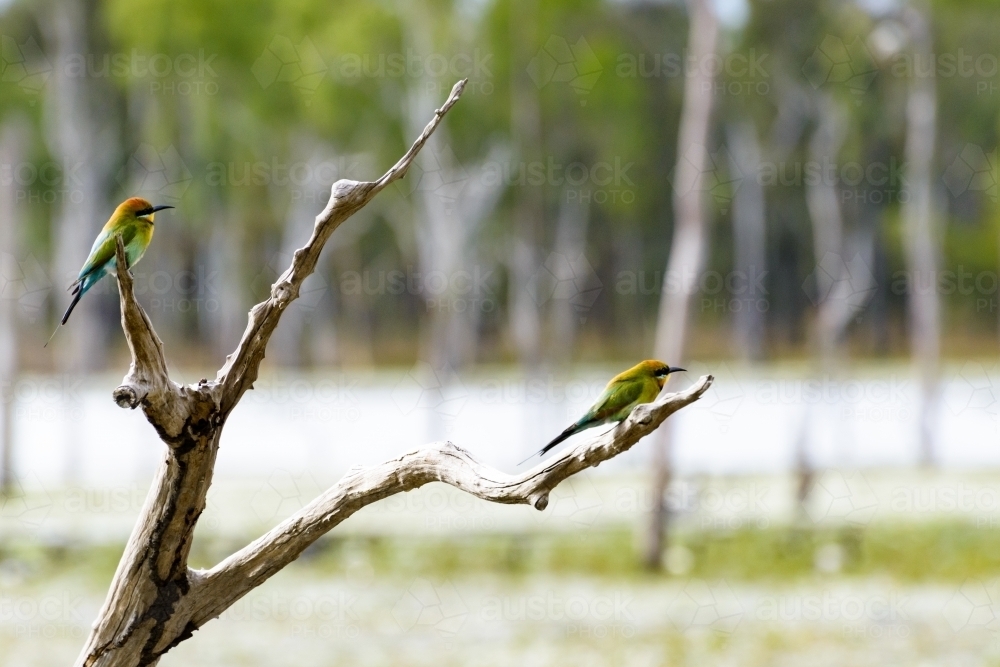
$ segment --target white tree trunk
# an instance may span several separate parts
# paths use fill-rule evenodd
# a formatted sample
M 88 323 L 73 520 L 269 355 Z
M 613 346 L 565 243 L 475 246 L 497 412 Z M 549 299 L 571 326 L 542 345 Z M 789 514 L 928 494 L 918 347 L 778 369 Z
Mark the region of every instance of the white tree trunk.
M 745 295 L 733 295 L 742 304 L 734 314 L 734 347 L 745 361 L 759 361 L 763 355 L 764 311 L 761 304 L 766 302 L 766 294 L 758 293 L 756 277 L 766 273 L 766 205 L 763 187 L 758 177 L 762 156 L 756 130 L 752 122 L 745 120 L 727 127 L 727 140 L 741 180 L 733 202 L 732 217 L 735 255 L 735 269 L 745 275 L 749 290 Z
M 685 358 L 685 346 L 691 312 L 691 302 L 706 255 L 707 216 L 705 208 L 705 173 L 711 163 L 707 147 L 713 105 L 714 87 L 714 69 L 705 65 L 715 52 L 718 33 L 718 23 L 711 0 L 688 0 L 689 16 L 688 56 L 697 65 L 685 81 L 684 102 L 680 121 L 676 168 L 674 174 L 674 232 L 660 300 L 654 352 L 657 358 L 671 365 L 681 365 Z M 657 435 L 654 452 L 653 502 L 644 560 L 649 568 L 659 568 L 663 549 L 667 515 L 664 497 L 670 482 L 670 445 L 672 429 L 668 426 Z M 680 290 L 667 289 L 671 276 L 679 277 L 682 285 Z
M 919 422 L 919 460 L 924 465 L 934 464 L 935 433 L 939 393 L 938 381 L 940 354 L 940 306 L 936 283 L 939 255 L 939 232 L 936 227 L 934 194 L 937 189 L 932 174 L 936 140 L 936 86 L 934 77 L 915 76 L 910 77 L 906 113 L 906 132 L 905 159 L 908 166 L 906 175 L 908 199 L 903 203 L 902 214 L 905 227 L 904 242 L 909 273 L 912 277 L 908 299 L 911 348 L 914 366 L 920 381 L 921 403 L 917 411 Z M 930 11 L 921 5 L 904 9 L 904 20 L 909 31 L 914 62 L 931 63 L 933 49 L 931 32 L 927 17 Z M 920 289 L 919 285 L 932 285 L 930 289 Z
M 90 245 L 112 210 L 108 197 L 108 188 L 117 166 L 119 151 L 115 115 L 108 107 L 108 100 L 98 93 L 98 79 L 90 76 L 73 76 L 66 65 L 71 57 L 94 52 L 89 31 L 93 19 L 84 0 L 67 0 L 52 5 L 46 20 L 39 24 L 51 26 L 47 39 L 52 45 L 56 65 L 49 83 L 45 109 L 47 121 L 50 153 L 65 165 L 61 196 L 52 234 L 55 244 L 53 276 L 58 287 L 62 288 L 74 280 L 87 255 Z M 102 349 L 95 348 L 93 341 L 102 339 L 102 328 L 93 299 L 84 299 L 73 313 L 73 326 L 54 341 L 63 373 L 95 370 L 103 366 Z M 69 297 L 56 290 L 55 312 L 60 316 L 69 302 Z
M 14 452 L 14 437 L 13 428 L 15 391 L 19 362 L 17 301 L 24 296 L 25 284 L 15 285 L 14 281 L 25 277 L 18 261 L 21 256 L 19 232 L 24 223 L 15 180 L 7 182 L 0 178 L 0 497 L 8 495 L 15 481 L 13 464 Z M 19 165 L 24 159 L 28 141 L 28 127 L 25 119 L 15 118 L 0 125 L 0 165 Z
M 305 298 L 290 307 L 284 316 L 280 328 L 275 332 L 276 359 L 279 364 L 290 367 L 300 367 L 308 362 L 303 353 L 315 347 L 307 342 L 307 328 L 323 301 L 333 297 L 327 293 L 328 286 L 325 266 L 308 278 L 303 287 Z M 299 184 L 287 206 L 280 253 L 269 261 L 276 271 L 287 264 L 302 238 L 307 237 L 309 232 L 309 216 L 325 193 L 325 185 L 311 179 L 305 183 Z M 309 174 L 323 173 L 321 166 L 331 164 L 335 158 L 334 151 L 315 137 L 299 137 L 293 143 L 292 158 L 293 164 L 307 164 Z M 332 332 L 333 312 L 329 315 L 326 331 Z M 309 332 L 315 338 L 317 331 Z
M 429 140 L 427 148 L 416 161 L 421 172 L 410 185 L 413 189 L 416 242 L 419 268 L 425 279 L 425 287 L 431 287 L 426 278 L 430 273 L 443 274 L 448 281 L 443 290 L 423 294 L 427 326 L 422 337 L 422 358 L 438 371 L 449 369 L 458 370 L 475 359 L 483 295 L 466 290 L 477 287 L 459 276 L 464 272 L 472 275 L 479 270 L 474 242 L 485 221 L 493 212 L 504 187 L 503 182 L 488 182 L 482 178 L 482 164 L 462 164 L 453 152 L 446 128 L 442 128 Z M 405 113 L 410 132 L 418 132 L 434 108 L 437 83 L 429 74 L 425 73 L 408 88 Z M 434 53 L 434 31 L 426 12 L 410 12 L 407 37 L 418 54 Z M 485 161 L 502 161 L 506 156 L 506 150 L 496 145 Z
M 844 225 L 840 205 L 840 195 L 835 180 L 828 179 L 825 175 L 817 181 L 809 181 L 806 185 L 806 200 L 812 226 L 814 260 L 817 267 L 823 269 L 816 272 L 818 294 L 817 341 L 821 372 L 831 372 L 836 365 L 840 339 L 849 320 L 846 310 L 847 301 L 836 292 L 848 277 L 844 275 L 845 262 L 843 236 Z M 811 163 L 817 165 L 836 164 L 846 135 L 847 117 L 830 96 L 819 96 L 816 101 L 817 126 L 809 145 Z
M 589 203 L 583 202 L 577 197 L 570 198 L 568 192 L 563 191 L 558 216 L 554 249 L 557 256 L 560 270 L 565 271 L 566 275 L 556 275 L 557 280 L 570 282 L 581 279 L 578 273 L 586 259 L 585 255 L 590 213 Z M 552 358 L 565 367 L 571 362 L 578 325 L 583 321 L 590 306 L 584 292 L 572 296 L 566 295 L 552 300 L 550 314 L 551 318 Z M 576 302 L 582 297 L 586 300 L 581 303 Z
M 814 351 L 817 373 L 827 378 L 836 371 L 840 354 L 840 339 L 847 322 L 843 317 L 843 302 L 835 294 L 844 279 L 843 221 L 836 181 L 824 178 L 806 183 L 806 199 L 812 230 L 818 312 L 815 323 Z M 795 446 L 797 519 L 805 518 L 806 505 L 816 474 L 813 452 L 815 447 L 812 437 L 816 420 L 823 424 L 823 431 L 831 427 L 838 436 L 842 435 L 841 420 L 829 421 L 830 413 L 837 410 L 838 406 L 806 404 Z M 815 165 L 836 164 L 846 135 L 848 119 L 831 96 L 817 94 L 813 107 L 817 125 L 809 144 L 810 161 Z
M 212 277 L 211 295 L 217 307 L 207 310 L 199 319 L 203 339 L 209 341 L 212 352 L 218 354 L 226 354 L 239 339 L 241 333 L 240 324 L 246 301 L 246 290 L 243 286 L 244 269 L 241 261 L 244 243 L 244 231 L 239 219 L 238 203 L 233 201 L 225 202 L 217 191 L 209 195 L 207 216 L 215 222 L 210 233 L 209 240 L 200 250 L 199 259 L 206 267 L 206 274 Z
M 53 311 L 58 319 L 69 304 L 70 296 L 62 290 L 76 278 L 94 239 L 114 208 L 108 198 L 108 191 L 119 159 L 118 132 L 113 90 L 96 77 L 74 75 L 66 65 L 71 57 L 95 53 L 89 33 L 96 15 L 84 0 L 67 0 L 57 3 L 39 3 L 39 9 L 44 5 L 47 17 L 38 23 L 48 30 L 46 37 L 57 64 L 49 81 L 45 105 L 49 153 L 64 166 L 57 212 L 53 217 L 51 235 L 55 243 L 51 274 L 55 285 Z M 52 342 L 59 373 L 74 375 L 94 371 L 104 367 L 107 346 L 93 344 L 106 338 L 107 331 L 99 316 L 98 300 L 92 296 L 81 301 L 67 327 Z M 81 465 L 75 427 L 71 420 L 63 420 L 64 484 L 75 485 Z M 66 414 L 70 413 L 69 406 L 63 406 Z
M 541 230 L 545 217 L 544 191 L 541 187 L 522 184 L 516 190 L 513 215 L 514 235 L 506 261 L 508 276 L 508 318 L 510 335 L 519 359 L 527 375 L 539 374 L 542 351 L 542 321 L 540 311 L 530 289 L 532 279 L 541 265 L 539 250 L 541 242 Z M 515 142 L 515 150 L 522 163 L 528 164 L 541 159 L 543 137 L 539 91 L 527 72 L 527 64 L 537 48 L 538 9 L 536 0 L 522 0 L 513 4 L 516 9 L 511 12 L 510 39 L 517 57 L 511 71 L 511 134 Z

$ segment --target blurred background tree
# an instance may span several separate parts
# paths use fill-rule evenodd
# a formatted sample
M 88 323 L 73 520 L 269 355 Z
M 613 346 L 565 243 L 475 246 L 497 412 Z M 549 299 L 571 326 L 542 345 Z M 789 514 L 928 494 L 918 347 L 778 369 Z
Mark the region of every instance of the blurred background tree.
M 909 90 L 931 77 L 931 94 L 945 97 L 924 189 L 932 188 L 930 234 L 940 270 L 995 271 L 997 259 L 994 173 L 998 76 L 988 43 L 996 19 L 978 2 L 911 9 L 817 2 L 808 11 L 773 0 L 724 10 L 718 52 L 713 61 L 685 61 L 687 11 L 678 3 L 523 2 L 349 3 L 333 9 L 305 1 L 285 10 L 265 1 L 238 7 L 205 3 L 82 1 L 68 3 L 8 3 L 0 19 L 5 42 L 1 122 L 29 119 L 24 160 L 4 171 L 25 211 L 17 254 L 38 259 L 52 284 L 19 327 L 40 336 L 64 307 L 61 289 L 114 201 L 137 192 L 179 206 L 159 230 L 156 253 L 147 260 L 150 294 L 168 314 L 165 335 L 195 360 L 230 348 L 242 326 L 241 314 L 268 286 L 279 257 L 299 242 L 332 179 L 367 177 L 394 154 L 453 79 L 469 76 L 472 94 L 411 182 L 352 227 L 331 253 L 276 360 L 289 365 L 408 363 L 420 357 L 438 366 L 519 360 L 526 365 L 648 356 L 673 226 L 672 183 L 684 82 L 698 68 L 717 68 L 711 121 L 708 272 L 755 271 L 759 303 L 704 281 L 696 287 L 691 354 L 699 357 L 773 359 L 844 349 L 861 358 L 906 355 L 909 335 L 905 213 L 914 169 L 906 143 Z M 104 295 L 51 352 L 26 347 L 19 353 L 26 368 L 105 368 L 109 361 L 79 342 L 105 336 L 116 312 Z M 996 336 L 997 316 L 957 289 L 940 312 L 942 346 L 957 353 L 974 351 Z M 851 300 L 826 300 L 842 269 L 872 284 Z M 926 19 L 928 47 L 915 45 L 907 15 Z
M 159 216 L 153 248 L 135 270 L 136 290 L 184 380 L 197 380 L 237 344 L 251 306 L 260 300 L 306 238 L 336 179 L 371 179 L 396 160 L 457 79 L 470 79 L 465 94 L 406 177 L 339 229 L 275 335 L 243 427 L 281 432 L 319 481 L 428 438 L 464 437 L 463 425 L 496 424 L 478 445 L 500 466 L 518 461 L 564 427 L 587 400 L 568 391 L 583 376 L 598 390 L 609 374 L 655 354 L 719 381 L 669 440 L 650 442 L 594 476 L 621 534 L 591 539 L 590 567 L 630 572 L 644 543 L 647 565 L 708 577 L 797 573 L 845 571 L 947 577 L 995 576 L 993 533 L 957 526 L 856 530 L 877 508 L 911 516 L 884 499 L 954 490 L 954 468 L 995 465 L 1000 250 L 997 151 L 1000 140 L 1000 11 L 985 0 L 667 0 L 394 0 L 199 2 L 192 0 L 0 0 L 0 486 L 21 504 L 0 505 L 0 517 L 34 537 L 43 532 L 17 514 L 50 484 L 64 493 L 149 479 L 145 447 L 121 456 L 110 442 L 82 444 L 81 430 L 104 416 L 90 399 L 127 360 L 113 280 L 99 284 L 49 348 L 41 347 L 70 298 L 64 291 L 115 203 L 134 194 L 177 207 Z M 231 517 L 246 512 L 265 524 L 288 510 L 277 474 L 304 500 L 321 487 L 278 469 L 262 449 L 222 471 L 234 488 L 263 473 L 252 489 L 208 498 Z M 702 476 L 732 475 L 738 492 L 760 472 L 773 492 L 761 524 L 743 533 L 712 533 L 721 514 L 673 502 Z M 519 567 L 534 556 L 523 525 L 470 559 Z M 855 483 L 882 503 L 861 494 L 830 533 L 820 530 L 835 510 L 815 508 L 827 497 Z M 697 218 L 702 250 L 673 257 L 684 210 Z M 693 44 L 692 5 L 713 10 L 715 39 Z M 428 546 L 429 560 L 448 568 L 466 553 L 449 543 Z M 282 404 L 283 374 L 314 393 Z M 874 390 L 889 385 L 888 401 L 844 398 L 847 389 Z M 571 488 L 576 520 L 602 505 Z M 54 381 L 60 409 L 28 395 Z M 351 397 L 345 403 L 313 401 L 321 386 Z M 119 464 L 113 474 L 89 469 L 87 456 Z M 330 431 L 369 450 L 328 447 Z M 258 511 L 258 487 L 276 496 L 275 508 Z M 409 390 L 428 405 L 388 405 Z M 320 402 L 337 423 L 303 416 Z M 842 471 L 851 466 L 890 466 L 865 476 Z M 791 535 L 767 523 L 773 515 L 792 523 Z M 684 133 L 686 106 L 697 130 Z M 377 438 L 359 426 L 379 421 Z M 50 475 L 30 489 L 30 473 Z

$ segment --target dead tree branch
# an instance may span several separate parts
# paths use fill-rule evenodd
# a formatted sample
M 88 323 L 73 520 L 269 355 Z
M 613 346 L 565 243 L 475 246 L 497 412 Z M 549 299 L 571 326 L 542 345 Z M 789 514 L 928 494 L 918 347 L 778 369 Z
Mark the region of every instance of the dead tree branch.
M 403 157 L 376 182 L 360 182 L 343 179 L 333 185 L 330 199 L 325 209 L 317 216 L 313 233 L 305 246 L 294 253 L 292 264 L 274 283 L 269 298 L 252 309 L 247 327 L 235 352 L 227 358 L 227 364 L 219 371 L 216 381 L 221 387 L 220 406 L 226 416 L 254 382 L 268 341 L 284 310 L 298 295 L 302 283 L 313 271 L 326 241 L 337 227 L 369 202 L 386 187 L 403 176 L 444 116 L 458 100 L 466 84 L 466 79 L 456 83 L 446 101 Z
M 685 392 L 667 394 L 653 403 L 638 406 L 619 426 L 597 438 L 574 447 L 520 475 L 508 475 L 483 464 L 468 452 L 450 442 L 432 444 L 376 466 L 353 470 L 311 503 L 266 534 L 205 573 L 195 597 L 199 598 L 199 607 L 193 620 L 198 626 L 215 617 L 296 558 L 313 542 L 363 507 L 390 496 L 415 489 L 431 482 L 442 482 L 489 502 L 505 504 L 528 504 L 539 510 L 547 508 L 550 491 L 565 479 L 622 453 L 653 431 L 670 415 L 701 397 L 711 385 L 713 376 L 704 376 Z
M 208 571 L 191 570 L 187 564 L 195 526 L 206 504 L 222 429 L 229 414 L 255 380 L 269 339 L 286 307 L 297 297 L 303 281 L 312 273 L 325 243 L 336 228 L 391 183 L 403 176 L 425 142 L 460 96 L 466 82 L 460 81 L 406 154 L 376 182 L 338 181 L 305 246 L 294 253 L 292 264 L 273 284 L 269 298 L 252 308 L 243 338 L 215 379 L 184 386 L 170 381 L 162 343 L 135 297 L 121 237 L 117 239 L 116 259 L 123 327 L 132 356 L 131 368 L 113 396 L 120 407 L 141 407 L 148 420 L 168 446 L 89 637 L 76 663 L 78 667 L 138 667 L 157 664 L 160 657 L 296 558 L 310 544 L 364 506 L 433 481 L 441 481 L 491 502 L 530 504 L 540 510 L 546 507 L 550 491 L 564 479 L 625 451 L 657 427 L 672 413 L 698 399 L 713 382 L 709 375 L 684 393 L 667 395 L 652 404 L 640 406 L 612 432 L 568 450 L 520 476 L 509 476 L 486 466 L 452 443 L 431 445 L 378 466 L 353 470 L 300 512 Z

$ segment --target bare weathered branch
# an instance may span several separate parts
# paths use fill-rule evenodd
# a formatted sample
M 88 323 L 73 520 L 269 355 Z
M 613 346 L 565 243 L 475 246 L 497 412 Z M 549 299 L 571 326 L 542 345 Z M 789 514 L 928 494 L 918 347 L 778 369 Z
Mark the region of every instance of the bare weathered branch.
M 305 246 L 296 251 L 291 265 L 274 284 L 269 298 L 252 309 L 244 337 L 215 380 L 180 386 L 170 381 L 162 345 L 134 294 L 122 238 L 117 239 L 116 254 L 123 327 L 132 353 L 132 366 L 114 397 L 119 406 L 134 408 L 141 405 L 146 416 L 168 447 L 112 582 L 109 593 L 76 664 L 82 667 L 140 667 L 156 664 L 161 656 L 293 560 L 310 544 L 359 509 L 385 497 L 439 480 L 491 502 L 529 504 L 544 510 L 551 490 L 563 479 L 625 451 L 663 422 L 670 414 L 698 399 L 713 382 L 709 375 L 684 393 L 667 395 L 653 404 L 638 406 L 624 423 L 596 439 L 568 450 L 522 475 L 510 476 L 489 468 L 452 443 L 429 446 L 373 468 L 353 470 L 305 509 L 207 572 L 188 568 L 188 556 L 199 517 L 204 510 L 225 418 L 255 380 L 269 338 L 285 309 L 297 295 L 302 282 L 313 271 L 322 248 L 334 229 L 392 182 L 403 176 L 422 146 L 463 91 L 465 81 L 459 82 L 408 152 L 376 182 L 338 181 Z
M 192 594 L 196 608 L 192 610 L 191 623 L 199 627 L 222 612 L 247 593 L 294 560 L 313 542 L 363 507 L 390 496 L 418 488 L 430 482 L 443 482 L 484 500 L 505 504 L 529 504 L 540 510 L 547 508 L 549 493 L 566 478 L 621 454 L 657 428 L 670 415 L 700 398 L 712 384 L 713 376 L 706 375 L 684 392 L 666 394 L 653 403 L 637 406 L 625 421 L 607 433 L 571 448 L 520 475 L 508 475 L 481 463 L 467 451 L 449 442 L 429 445 L 377 466 L 355 469 L 311 503 L 266 534 L 199 577 Z
M 447 99 L 403 157 L 377 181 L 363 182 L 342 179 L 333 184 L 330 199 L 326 207 L 316 218 L 313 232 L 305 246 L 294 253 L 292 264 L 272 286 L 270 296 L 251 310 L 247 327 L 235 352 L 227 358 L 227 363 L 219 372 L 216 380 L 221 386 L 221 405 L 223 415 L 227 415 L 256 379 L 268 340 L 276 327 L 282 313 L 298 296 L 301 285 L 314 270 L 320 254 L 329 237 L 337 227 L 369 202 L 387 186 L 403 176 L 444 116 L 458 100 L 468 81 L 464 79 L 456 83 Z
M 169 379 L 163 346 L 148 317 L 136 300 L 133 290 L 133 280 L 128 267 L 124 244 L 121 235 L 116 235 L 116 276 L 119 284 L 121 319 L 122 325 L 131 354 L 132 361 L 128 373 L 113 394 L 114 400 L 120 407 L 135 409 L 144 401 L 159 401 L 167 394 L 176 394 L 177 388 Z
M 201 577 L 186 566 L 195 528 L 206 503 L 221 434 L 227 415 L 256 377 L 267 342 L 285 308 L 296 298 L 302 282 L 314 269 L 323 246 L 336 227 L 371 200 L 380 191 L 403 175 L 422 146 L 461 94 L 466 82 L 460 81 L 408 152 L 379 181 L 362 183 L 342 179 L 333 185 L 330 202 L 318 217 L 307 245 L 295 252 L 292 264 L 272 287 L 271 296 L 251 311 L 248 327 L 236 351 L 227 360 L 216 381 L 180 386 L 169 380 L 162 344 L 135 298 L 122 239 L 117 239 L 116 256 L 123 326 L 132 355 L 132 365 L 122 384 L 114 393 L 115 402 L 124 407 L 142 406 L 144 413 L 169 448 L 158 469 L 150 491 L 118 567 L 105 602 L 76 664 L 131 667 L 155 664 L 162 654 L 191 635 L 191 592 Z

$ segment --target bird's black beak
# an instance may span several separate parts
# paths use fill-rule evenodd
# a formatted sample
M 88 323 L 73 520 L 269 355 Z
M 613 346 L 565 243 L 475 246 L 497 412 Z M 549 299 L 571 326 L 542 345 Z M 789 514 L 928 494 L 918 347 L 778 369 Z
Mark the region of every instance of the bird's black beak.
M 155 206 L 150 209 L 150 213 L 154 213 L 159 211 L 162 210 L 168 209 L 172 209 L 175 207 L 168 205 L 158 205 L 160 206 Z
M 667 374 L 669 374 L 677 372 L 686 372 L 686 369 L 678 367 L 668 367 L 667 370 Z

